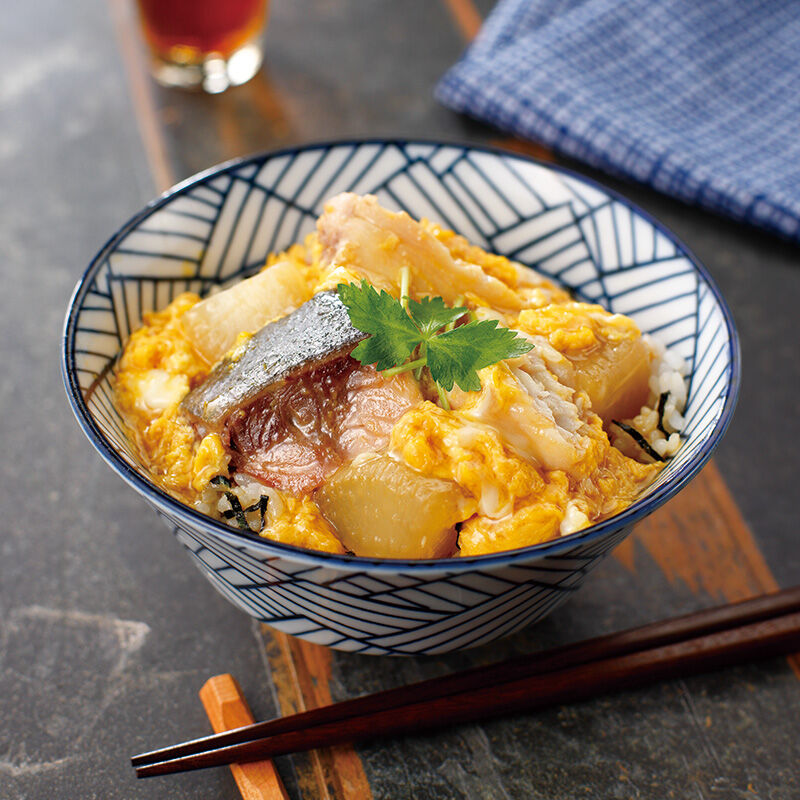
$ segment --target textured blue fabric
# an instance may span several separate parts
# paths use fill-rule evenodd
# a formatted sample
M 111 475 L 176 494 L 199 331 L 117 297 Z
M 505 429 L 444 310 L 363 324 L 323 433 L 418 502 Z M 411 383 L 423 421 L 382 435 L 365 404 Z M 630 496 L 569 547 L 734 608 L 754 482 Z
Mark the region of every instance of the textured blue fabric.
M 800 2 L 794 0 L 501 0 L 462 59 L 445 75 L 437 88 L 437 97 L 447 105 L 517 135 L 536 140 L 595 167 L 645 183 L 669 195 L 760 226 L 800 242 Z

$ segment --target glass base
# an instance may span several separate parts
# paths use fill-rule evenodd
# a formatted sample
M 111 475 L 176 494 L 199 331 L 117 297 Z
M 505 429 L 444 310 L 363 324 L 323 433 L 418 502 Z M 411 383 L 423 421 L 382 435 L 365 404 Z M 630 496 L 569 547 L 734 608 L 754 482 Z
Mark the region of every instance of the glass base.
M 167 56 L 151 52 L 151 71 L 157 82 L 166 87 L 188 89 L 201 89 L 208 93 L 215 94 L 223 92 L 230 87 L 240 85 L 250 80 L 258 71 L 262 64 L 263 54 L 260 45 L 256 42 L 251 42 L 242 46 L 225 58 L 219 53 L 202 54 L 193 49 L 176 49 Z

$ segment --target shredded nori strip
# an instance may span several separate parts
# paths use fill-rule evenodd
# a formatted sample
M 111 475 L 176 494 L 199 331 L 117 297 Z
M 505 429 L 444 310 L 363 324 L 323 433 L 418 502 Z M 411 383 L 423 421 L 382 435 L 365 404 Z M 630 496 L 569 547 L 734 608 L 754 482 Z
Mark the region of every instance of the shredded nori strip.
M 657 428 L 669 439 L 670 433 L 665 428 L 663 422 L 665 406 L 670 393 L 668 392 L 664 392 L 660 395 L 657 409 L 658 417 L 658 421 Z
M 643 435 L 633 427 L 625 423 L 612 419 L 612 423 L 628 434 L 639 446 L 646 454 L 655 460 L 666 463 L 670 458 L 659 455 L 651 446 Z
M 223 516 L 230 518 L 235 516 L 238 529 L 250 531 L 251 530 L 244 511 L 238 498 L 233 492 L 225 491 L 225 496 L 231 506 L 231 510 L 230 513 L 223 512 Z
M 259 533 L 264 529 L 266 512 L 269 500 L 268 495 L 261 495 L 259 500 L 246 508 L 242 508 L 241 504 L 237 496 L 232 491 L 224 491 L 225 496 L 232 508 L 220 512 L 223 518 L 230 519 L 235 517 L 237 525 L 241 530 L 253 531 L 245 514 L 258 511 L 260 516 L 260 522 Z M 230 479 L 222 475 L 216 475 L 209 482 L 212 486 L 233 489 L 233 484 Z
M 265 523 L 265 515 L 269 499 L 268 495 L 261 495 L 257 502 L 244 509 L 245 513 L 252 512 L 258 510 L 260 514 L 260 524 L 259 533 L 263 530 Z

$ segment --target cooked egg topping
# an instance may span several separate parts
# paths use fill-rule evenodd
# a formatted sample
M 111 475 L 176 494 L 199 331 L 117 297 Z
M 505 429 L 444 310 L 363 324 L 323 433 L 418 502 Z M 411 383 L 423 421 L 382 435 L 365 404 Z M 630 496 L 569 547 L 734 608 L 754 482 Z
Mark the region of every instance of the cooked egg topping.
M 222 448 L 214 448 L 210 442 L 199 442 L 195 429 L 180 413 L 179 404 L 186 392 L 204 378 L 208 370 L 207 364 L 184 335 L 180 323 L 182 316 L 199 302 L 199 296 L 187 293 L 179 296 L 163 311 L 144 314 L 143 326 L 132 334 L 120 359 L 116 373 L 115 390 L 120 409 L 127 418 L 139 450 L 147 462 L 154 477 L 164 488 L 181 496 L 183 500 L 193 499 L 203 480 L 223 471 L 227 464 L 227 456 Z M 200 460 L 195 468 L 196 454 Z
M 287 496 L 284 500 L 284 511 L 264 534 L 274 541 L 315 550 L 341 554 L 346 552 L 344 547 L 323 515 L 318 505 L 308 497 L 298 498 Z
M 282 543 L 334 553 L 365 546 L 367 555 L 438 557 L 444 552 L 469 556 L 519 548 L 576 532 L 627 507 L 658 471 L 613 424 L 622 419 L 653 429 L 659 421 L 651 378 L 654 354 L 632 319 L 571 298 L 567 292 L 511 260 L 485 252 L 462 237 L 429 222 L 387 212 L 370 199 L 344 195 L 334 201 L 304 244 L 271 256 L 260 273 L 204 300 L 192 294 L 181 294 L 162 311 L 144 314 L 142 327 L 131 335 L 119 360 L 114 384 L 118 404 L 154 480 L 177 497 L 208 513 L 235 515 L 218 486 L 233 487 L 251 519 L 261 498 L 261 535 Z M 531 352 L 479 370 L 481 390 L 467 393 L 456 386 L 439 397 L 422 382 L 410 409 L 391 419 L 389 443 L 385 450 L 357 455 L 315 491 L 294 494 L 278 484 L 264 485 L 252 471 L 236 485 L 229 433 L 200 426 L 180 408 L 185 395 L 204 381 L 217 358 L 233 359 L 265 321 L 287 314 L 319 292 L 364 279 L 398 297 L 404 271 L 412 300 L 436 295 L 452 306 L 466 305 L 476 319 L 495 319 L 533 343 Z M 393 530 L 391 548 L 375 534 L 371 519 L 347 505 L 371 496 L 387 518 L 403 519 L 405 528 L 414 528 L 419 544 L 403 542 Z M 677 432 L 669 439 L 651 435 L 653 446 L 671 454 L 681 444 Z M 365 400 L 367 417 L 381 418 L 380 400 Z M 315 426 L 298 422 L 298 436 L 306 436 Z M 673 404 L 670 419 L 682 420 Z M 337 531 L 344 519 L 352 530 Z
M 565 469 L 549 469 L 520 454 L 493 424 L 479 421 L 462 410 L 446 411 L 431 403 L 425 403 L 404 415 L 393 430 L 392 449 L 411 467 L 425 475 L 452 480 L 478 503 L 477 514 L 465 522 L 460 531 L 459 546 L 461 555 L 476 555 L 520 547 L 549 540 L 560 534 L 562 523 L 569 534 L 622 510 L 652 478 L 658 468 L 628 458 L 611 446 L 598 416 L 587 411 L 588 422 L 582 424 L 583 449 L 575 460 Z M 514 410 L 512 395 L 507 397 L 509 416 Z

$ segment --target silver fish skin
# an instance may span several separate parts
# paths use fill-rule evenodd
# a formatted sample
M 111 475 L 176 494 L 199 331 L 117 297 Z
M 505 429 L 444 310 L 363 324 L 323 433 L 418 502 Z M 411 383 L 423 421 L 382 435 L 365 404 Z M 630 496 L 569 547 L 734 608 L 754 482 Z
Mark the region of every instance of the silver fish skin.
M 347 352 L 367 335 L 352 326 L 346 307 L 334 291 L 325 291 L 316 295 L 288 315 L 266 325 L 253 335 L 243 349 L 235 352 L 236 358 L 225 357 L 217 364 L 204 382 L 186 395 L 180 405 L 190 416 L 210 429 L 220 429 L 232 412 L 253 402 L 281 381 L 300 374 L 313 367 Z

